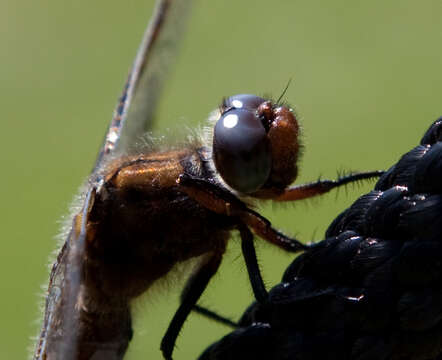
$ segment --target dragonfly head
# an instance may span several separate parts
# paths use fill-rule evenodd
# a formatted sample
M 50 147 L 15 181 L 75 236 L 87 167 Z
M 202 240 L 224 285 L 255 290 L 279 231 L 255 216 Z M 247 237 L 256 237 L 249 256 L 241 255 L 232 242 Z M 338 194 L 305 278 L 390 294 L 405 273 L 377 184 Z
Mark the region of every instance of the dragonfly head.
M 246 94 L 240 94 L 225 99 L 220 108 L 219 117 L 215 125 L 213 139 L 213 158 L 216 169 L 224 181 L 233 189 L 241 193 L 260 198 L 270 198 L 279 194 L 290 184 L 294 181 L 297 175 L 297 161 L 300 149 L 299 138 L 300 129 L 292 109 L 285 106 L 281 106 L 258 96 Z

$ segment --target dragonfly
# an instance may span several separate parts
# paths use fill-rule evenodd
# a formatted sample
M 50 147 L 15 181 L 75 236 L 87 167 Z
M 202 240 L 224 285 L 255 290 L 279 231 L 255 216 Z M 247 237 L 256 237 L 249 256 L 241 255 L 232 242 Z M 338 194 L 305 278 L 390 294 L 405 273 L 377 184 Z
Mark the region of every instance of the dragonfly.
M 65 240 L 51 269 L 41 331 L 34 354 L 34 360 L 69 359 L 123 359 L 133 334 L 132 326 L 131 301 L 150 290 L 152 285 L 169 274 L 175 266 L 194 257 L 199 264 L 185 286 L 179 306 L 164 336 L 160 346 L 165 359 L 171 359 L 178 334 L 210 280 L 219 268 L 228 241 L 233 231 L 239 231 L 242 251 L 254 295 L 258 302 L 267 302 L 268 294 L 261 277 L 254 247 L 254 235 L 286 251 L 293 252 L 306 250 L 310 247 L 272 227 L 271 223 L 252 208 L 256 201 L 290 202 L 323 194 L 337 187 L 353 182 L 380 176 L 382 171 L 349 174 L 336 180 L 322 180 L 291 187 L 298 173 L 297 161 L 300 155 L 300 127 L 292 108 L 248 93 L 226 97 L 208 119 L 212 126 L 200 137 L 195 137 L 184 144 L 158 145 L 137 148 L 132 145 L 152 126 L 166 64 L 174 39 L 182 33 L 192 2 L 188 0 L 159 0 L 143 38 L 91 174 L 79 197 L 78 211 L 73 212 Z

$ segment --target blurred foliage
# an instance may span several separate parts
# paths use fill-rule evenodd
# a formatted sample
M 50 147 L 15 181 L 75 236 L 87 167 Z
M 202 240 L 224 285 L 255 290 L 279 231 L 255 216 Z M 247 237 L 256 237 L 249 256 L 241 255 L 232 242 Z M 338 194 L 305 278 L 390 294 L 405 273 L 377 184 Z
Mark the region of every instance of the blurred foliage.
M 196 2 L 189 29 L 160 106 L 158 127 L 161 131 L 202 124 L 206 115 L 225 96 L 237 93 L 269 94 L 277 98 L 289 79 L 293 79 L 285 99 L 295 107 L 303 124 L 305 149 L 299 182 L 337 176 L 337 170 L 369 170 L 388 167 L 405 151 L 415 145 L 427 126 L 442 113 L 440 98 L 442 83 L 442 29 L 440 25 L 441 1 L 370 1 L 203 1 Z M 41 1 L 0 1 L 0 97 L 3 111 L 0 147 L 2 169 L 1 188 L 2 249 L 0 257 L 2 325 L 0 329 L 0 359 L 24 359 L 31 343 L 30 338 L 39 332 L 38 294 L 48 278 L 47 257 L 55 247 L 59 223 L 77 189 L 89 172 L 153 6 L 152 1 L 132 0 L 126 2 L 49 0 Z M 360 194 L 373 185 L 367 184 L 300 204 L 279 207 L 265 206 L 262 211 L 280 228 L 306 241 L 322 238 L 327 224 Z M 171 290 L 148 294 L 136 304 L 135 337 L 127 359 L 160 358 L 159 342 L 176 308 L 180 286 L 170 281 Z M 237 242 L 233 241 L 220 271 L 200 303 L 236 319 L 252 297 Z M 227 332 L 226 328 L 193 314 L 186 324 L 177 344 L 175 359 L 193 359 L 211 342 Z M 293 257 L 268 246 L 257 240 L 264 276 L 269 286 L 278 281 L 284 269 Z

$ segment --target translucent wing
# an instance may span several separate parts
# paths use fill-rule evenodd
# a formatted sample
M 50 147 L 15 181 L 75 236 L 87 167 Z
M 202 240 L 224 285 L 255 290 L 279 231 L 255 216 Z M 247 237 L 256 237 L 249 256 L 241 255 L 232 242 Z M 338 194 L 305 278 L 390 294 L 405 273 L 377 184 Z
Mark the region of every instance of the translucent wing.
M 168 67 L 175 58 L 174 54 L 177 49 L 177 39 L 183 32 L 190 9 L 192 1 L 188 0 L 163 0 L 158 2 L 154 16 L 147 28 L 119 102 L 114 112 L 113 118 L 106 135 L 103 147 L 99 154 L 96 165 L 97 168 L 103 159 L 112 152 L 122 152 L 141 134 L 151 128 L 156 108 L 156 106 L 165 78 L 165 74 Z
M 77 358 L 76 348 L 77 342 L 76 336 L 77 332 L 76 318 L 74 309 L 77 305 L 77 301 L 80 290 L 80 279 L 82 267 L 84 243 L 86 236 L 86 226 L 89 210 L 93 204 L 96 188 L 91 185 L 84 198 L 84 204 L 83 208 L 79 214 L 75 215 L 72 221 L 72 225 L 66 240 L 61 249 L 52 267 L 50 277 L 48 288 L 48 293 L 46 298 L 44 320 L 34 355 L 34 359 L 55 359 L 59 358 L 68 359 L 73 359 Z M 66 333 L 66 329 L 70 329 L 69 333 Z
M 34 359 L 73 359 L 82 358 L 77 332 L 79 325 L 78 310 L 81 306 L 80 294 L 83 290 L 81 284 L 82 265 L 87 254 L 84 254 L 84 243 L 87 237 L 87 225 L 89 213 L 95 198 L 96 193 L 100 191 L 102 180 L 98 171 L 103 162 L 109 157 L 125 151 L 136 138 L 152 125 L 155 110 L 167 69 L 174 57 L 178 35 L 182 34 L 191 5 L 191 0 L 159 0 L 146 31 L 109 127 L 105 135 L 105 139 L 98 156 L 86 190 L 81 197 L 82 208 L 73 218 L 71 228 L 51 270 L 46 300 L 43 324 L 34 355 Z M 100 356 L 110 359 L 120 358 L 125 355 L 116 351 L 117 344 L 109 344 L 109 352 Z

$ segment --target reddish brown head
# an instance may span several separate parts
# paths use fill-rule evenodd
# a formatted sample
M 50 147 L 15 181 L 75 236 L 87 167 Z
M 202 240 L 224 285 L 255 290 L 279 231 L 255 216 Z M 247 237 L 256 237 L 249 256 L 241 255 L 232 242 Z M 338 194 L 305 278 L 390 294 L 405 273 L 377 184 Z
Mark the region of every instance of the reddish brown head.
M 284 106 L 275 106 L 272 102 L 253 95 L 243 94 L 226 98 L 221 107 L 221 115 L 215 126 L 213 141 L 213 158 L 216 169 L 222 178 L 232 189 L 249 196 L 260 198 L 273 198 L 282 193 L 284 189 L 294 181 L 297 175 L 297 162 L 300 148 L 299 139 L 300 131 L 298 123 L 292 110 Z

